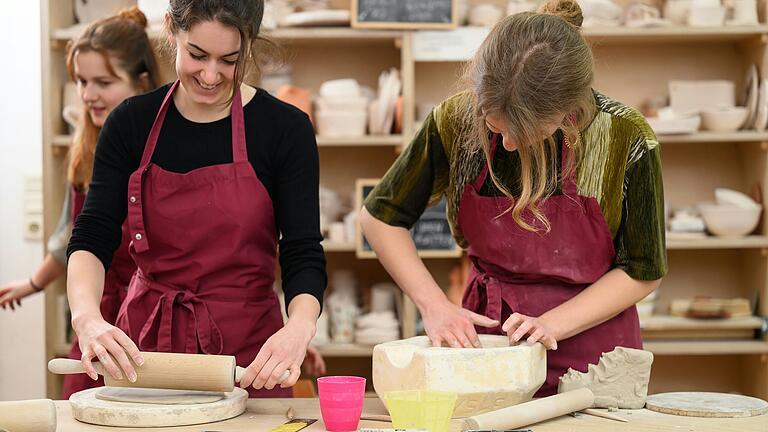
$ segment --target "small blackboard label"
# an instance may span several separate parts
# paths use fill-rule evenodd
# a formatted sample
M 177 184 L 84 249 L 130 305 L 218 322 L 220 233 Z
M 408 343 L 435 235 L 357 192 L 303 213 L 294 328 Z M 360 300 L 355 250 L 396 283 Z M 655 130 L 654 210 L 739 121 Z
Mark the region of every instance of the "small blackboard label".
M 352 0 L 352 27 L 364 28 L 420 29 L 427 28 L 455 28 L 457 23 L 456 0 Z
M 462 252 L 453 238 L 446 212 L 446 199 L 444 198 L 434 206 L 427 208 L 411 229 L 410 232 L 420 256 L 425 257 L 456 257 L 461 256 Z M 362 179 L 357 181 L 357 208 L 362 208 L 362 203 L 378 182 L 378 179 Z M 375 257 L 372 247 L 358 229 L 357 254 L 358 258 L 370 258 Z

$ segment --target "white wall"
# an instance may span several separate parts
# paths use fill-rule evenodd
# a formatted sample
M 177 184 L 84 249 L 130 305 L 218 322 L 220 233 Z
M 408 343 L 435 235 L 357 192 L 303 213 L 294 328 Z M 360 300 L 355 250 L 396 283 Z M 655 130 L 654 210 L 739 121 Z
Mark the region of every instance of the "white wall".
M 29 276 L 42 259 L 43 242 L 25 240 L 22 231 L 23 207 L 23 177 L 28 176 L 40 176 L 42 168 L 41 75 L 40 6 L 38 1 L 7 1 L 2 4 L 2 16 L 6 17 L 0 27 L 0 40 L 7 41 L 3 45 L 2 66 L 0 70 L 0 161 L 0 283 Z M 36 295 L 23 301 L 23 307 L 13 312 L 0 309 L 0 400 L 19 400 L 45 397 L 45 352 L 43 295 Z

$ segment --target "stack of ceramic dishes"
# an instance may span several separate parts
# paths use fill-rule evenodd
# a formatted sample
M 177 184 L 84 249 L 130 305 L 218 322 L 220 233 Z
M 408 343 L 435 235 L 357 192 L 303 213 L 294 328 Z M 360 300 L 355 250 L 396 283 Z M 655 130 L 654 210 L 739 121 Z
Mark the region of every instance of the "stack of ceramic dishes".
M 357 137 L 365 135 L 366 129 L 368 100 L 364 95 L 357 81 L 353 79 L 341 79 L 324 82 L 321 86 L 319 96 L 315 101 L 315 116 L 317 124 L 317 131 L 320 136 L 327 137 Z

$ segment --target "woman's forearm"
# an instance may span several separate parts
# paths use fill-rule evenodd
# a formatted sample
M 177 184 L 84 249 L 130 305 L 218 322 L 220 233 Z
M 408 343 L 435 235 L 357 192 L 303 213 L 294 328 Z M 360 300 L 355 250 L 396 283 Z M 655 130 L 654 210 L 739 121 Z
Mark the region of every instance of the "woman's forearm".
M 360 212 L 360 224 L 365 237 L 375 252 L 379 260 L 394 280 L 413 301 L 422 312 L 432 305 L 441 300 L 447 300 L 446 296 L 437 284 L 418 255 L 414 242 L 406 228 L 391 226 L 377 219 L 364 208 Z
M 648 295 L 658 287 L 661 280 L 647 281 L 634 280 L 621 269 L 614 269 L 605 274 L 596 282 L 568 301 L 541 315 L 541 319 L 545 321 L 554 331 L 557 340 L 566 339 L 604 322 L 610 319 Z
M 100 304 L 103 291 L 105 272 L 103 265 L 97 257 L 88 251 L 80 250 L 71 254 L 68 264 L 67 293 L 72 316 L 73 328 L 78 329 L 77 323 L 87 317 L 100 316 Z
M 38 286 L 44 288 L 58 278 L 64 274 L 66 270 L 66 266 L 61 263 L 57 260 L 49 253 L 45 257 L 43 262 L 37 269 L 32 276 L 33 282 Z

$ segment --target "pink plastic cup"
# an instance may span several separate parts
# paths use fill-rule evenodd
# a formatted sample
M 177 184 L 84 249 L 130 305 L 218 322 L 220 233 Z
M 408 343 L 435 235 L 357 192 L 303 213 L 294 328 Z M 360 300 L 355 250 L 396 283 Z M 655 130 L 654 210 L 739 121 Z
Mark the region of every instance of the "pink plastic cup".
M 362 411 L 365 391 L 366 378 L 351 376 L 330 376 L 317 379 L 319 399 L 322 417 L 327 431 L 332 432 L 343 432 L 356 431 Z

